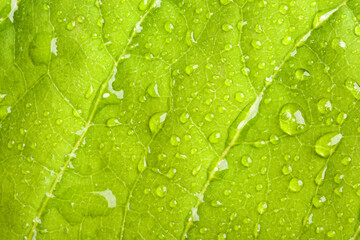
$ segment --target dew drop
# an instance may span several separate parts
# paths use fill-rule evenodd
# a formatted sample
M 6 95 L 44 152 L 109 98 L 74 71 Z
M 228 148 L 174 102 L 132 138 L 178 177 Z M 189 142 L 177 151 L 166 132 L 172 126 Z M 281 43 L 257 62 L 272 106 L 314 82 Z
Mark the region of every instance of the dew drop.
M 346 119 L 347 118 L 347 114 L 343 112 L 340 112 L 338 115 L 336 120 L 339 125 L 342 125 Z
M 176 146 L 180 145 L 181 140 L 180 137 L 176 136 L 177 135 L 172 135 L 170 139 L 170 144 L 174 146 Z
M 141 0 L 138 6 L 139 10 L 143 11 L 147 9 L 148 9 L 148 8 L 150 4 L 151 0 Z
M 291 43 L 292 38 L 290 37 L 292 36 L 285 36 L 282 40 L 282 44 L 287 45 L 290 43 Z
M 152 115 L 149 121 L 149 127 L 151 131 L 152 134 L 156 134 L 162 127 L 165 121 L 167 114 L 166 112 L 159 112 Z
M 266 202 L 260 202 L 258 205 L 257 210 L 260 215 L 264 214 L 266 211 L 268 207 Z
M 358 83 L 350 79 L 348 79 L 345 81 L 345 85 L 347 89 L 351 92 L 354 97 L 358 100 L 360 99 L 360 87 Z
M 318 185 L 321 185 L 323 182 L 324 181 L 327 168 L 328 167 L 324 167 L 317 175 L 315 179 L 315 183 Z
M 320 208 L 325 205 L 326 200 L 325 196 L 321 196 L 317 195 L 312 199 L 312 203 L 316 208 Z
M 222 29 L 226 32 L 228 32 L 234 28 L 229 24 L 224 24 L 223 26 L 222 24 Z
M 106 123 L 107 127 L 113 127 L 121 125 L 121 124 L 118 119 L 114 118 L 109 118 L 111 119 L 108 119 Z
M 169 33 L 171 33 L 174 28 L 174 27 L 170 22 L 166 22 L 164 26 L 164 29 Z
M 158 85 L 156 83 L 152 83 L 148 86 L 147 91 L 147 93 L 152 97 L 160 97 L 160 95 L 158 89 Z
M 241 103 L 244 102 L 245 98 L 245 97 L 244 93 L 240 92 L 239 92 L 235 94 L 235 100 Z
M 213 121 L 214 117 L 214 114 L 210 113 L 207 113 L 205 116 L 205 120 L 207 120 L 209 122 Z
M 194 176 L 196 176 L 199 172 L 201 168 L 201 163 L 200 165 L 194 168 L 193 167 L 192 174 Z
M 332 105 L 331 101 L 326 98 L 322 98 L 322 99 L 318 101 L 317 106 L 319 112 L 323 114 L 324 114 L 328 113 L 332 111 Z
M 260 49 L 262 46 L 261 42 L 257 40 L 253 40 L 252 39 L 251 44 L 255 49 Z
M 194 37 L 194 33 L 191 31 L 187 31 L 186 36 L 186 42 L 188 46 L 192 46 L 197 43 L 197 42 Z
M 308 80 L 310 78 L 310 74 L 306 69 L 300 68 L 296 70 L 295 73 L 295 78 L 300 81 Z
M 181 114 L 179 119 L 181 123 L 186 123 L 189 119 L 190 117 L 188 113 L 186 112 L 185 112 Z
M 6 119 L 4 118 L 11 112 L 11 108 L 12 107 L 8 106 L 2 105 L 4 106 L 0 106 L 0 120 Z
M 360 36 L 360 25 L 358 25 L 356 26 L 354 31 L 357 36 Z
M 352 160 L 351 157 L 347 156 L 348 157 L 344 157 L 341 161 L 341 162 L 344 166 L 348 166 Z
M 66 27 L 68 31 L 69 30 L 70 31 L 74 29 L 76 25 L 76 22 L 74 21 L 72 21 L 68 23 Z
M 288 185 L 289 190 L 291 190 L 293 192 L 299 192 L 303 187 L 303 183 L 300 179 L 294 178 L 289 182 L 289 187 Z
M 270 142 L 275 145 L 279 143 L 279 139 L 278 136 L 274 135 L 271 135 L 270 138 Z
M 292 167 L 289 165 L 284 165 L 282 169 L 282 173 L 285 175 L 289 175 L 292 171 Z
M 162 185 L 163 186 L 158 186 L 155 191 L 156 195 L 161 198 L 165 197 L 166 193 L 167 193 L 167 189 L 166 186 Z
M 214 133 L 210 134 L 209 138 L 208 138 L 211 144 L 212 143 L 218 143 L 220 139 L 221 135 L 219 132 L 212 132 Z
M 223 5 L 227 5 L 233 1 L 231 0 L 220 0 L 220 3 Z
M 249 157 L 251 156 L 245 155 L 243 157 L 242 155 L 241 162 L 244 167 L 245 167 L 249 168 L 252 164 L 252 159 Z
M 87 91 L 85 95 L 85 96 L 87 99 L 91 97 L 94 91 L 93 88 L 92 84 Z
M 337 132 L 331 132 L 333 133 L 329 133 L 322 136 L 316 141 L 315 148 L 316 153 L 320 156 L 326 158 L 332 155 L 336 149 L 340 142 L 343 136 L 339 133 Z
M 303 112 L 300 106 L 296 104 L 292 103 L 284 105 L 280 112 L 279 117 L 280 123 L 280 127 L 283 131 L 289 135 L 294 135 L 299 134 L 305 131 L 306 130 L 306 126 L 305 119 L 303 115 Z

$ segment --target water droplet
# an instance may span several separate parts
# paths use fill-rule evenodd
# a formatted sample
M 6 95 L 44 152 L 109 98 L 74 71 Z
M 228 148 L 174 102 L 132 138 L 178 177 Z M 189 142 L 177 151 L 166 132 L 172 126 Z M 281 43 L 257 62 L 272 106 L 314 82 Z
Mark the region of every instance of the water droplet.
M 268 207 L 266 202 L 260 202 L 258 205 L 257 209 L 258 213 L 262 215 L 263 214 L 266 212 L 267 208 Z
M 300 68 L 296 70 L 295 73 L 295 78 L 300 81 L 308 80 L 310 78 L 310 74 L 306 69 Z
M 5 118 L 11 111 L 10 109 L 12 108 L 9 106 L 0 106 L 0 120 L 6 119 Z
M 231 0 L 220 0 L 220 3 L 223 5 L 227 5 L 233 1 Z
M 198 65 L 188 65 L 187 67 L 186 65 L 185 71 L 187 75 L 191 75 L 198 67 Z
M 347 156 L 348 157 L 344 157 L 341 161 L 341 163 L 345 166 L 349 165 L 349 164 L 351 161 L 352 160 L 351 157 Z
M 343 112 L 340 112 L 337 117 L 337 123 L 340 125 L 342 125 L 346 119 L 347 118 L 347 114 Z
M 338 173 L 338 175 L 337 173 L 334 177 L 334 182 L 338 184 L 340 184 L 342 181 L 344 177 L 344 175 Z
M 324 10 L 319 12 L 315 15 L 313 23 L 313 27 L 314 29 L 318 28 L 323 25 L 326 21 L 337 9 L 334 9 L 330 11 Z
M 284 5 L 281 5 L 279 9 L 280 13 L 285 14 L 283 15 L 287 14 L 288 10 L 288 6 Z
M 320 113 L 325 114 L 332 111 L 332 106 L 331 101 L 326 98 L 322 98 L 324 99 L 319 100 L 317 104 L 317 107 Z
M 243 157 L 242 155 L 241 161 L 242 165 L 248 168 L 252 165 L 252 159 L 249 157 L 251 156 L 245 155 Z
M 177 202 L 174 198 L 171 202 L 170 200 L 169 206 L 172 208 L 175 208 L 177 206 Z
M 172 135 L 170 139 L 170 141 L 171 145 L 176 146 L 178 146 L 180 144 L 181 140 L 178 136 L 174 135 Z
M 285 45 L 287 45 L 292 42 L 290 41 L 292 40 L 291 36 L 286 36 L 282 39 L 282 43 Z
M 164 26 L 165 30 L 169 33 L 171 33 L 174 28 L 174 27 L 170 22 L 166 22 Z
M 167 189 L 166 186 L 162 185 L 163 186 L 158 186 L 155 191 L 156 195 L 160 197 L 161 198 L 165 197 L 166 193 L 167 193 Z
M 357 36 L 360 36 L 360 25 L 356 25 L 355 30 L 354 31 Z
M 176 173 L 176 169 L 172 168 L 171 167 L 167 173 L 166 172 L 166 177 L 168 177 L 170 179 L 174 178 L 174 177 Z
M 188 113 L 186 112 L 185 112 L 181 114 L 179 119 L 181 123 L 186 123 L 189 119 L 190 117 Z
M 275 145 L 279 143 L 279 139 L 278 136 L 274 135 L 271 135 L 270 138 L 270 142 Z
M 147 89 L 147 93 L 152 97 L 160 97 L 160 95 L 158 89 L 158 85 L 155 83 L 151 83 Z
M 72 21 L 68 23 L 66 27 L 69 31 L 73 30 L 75 28 L 76 24 L 76 22 L 74 21 Z
M 329 133 L 322 136 L 316 141 L 315 148 L 316 153 L 320 156 L 326 158 L 332 155 L 336 149 L 340 142 L 343 136 L 342 135 L 342 134 L 335 132 L 331 132 L 333 133 Z
M 282 169 L 283 174 L 285 175 L 289 175 L 292 171 L 292 167 L 289 165 L 284 165 Z
M 149 121 L 149 127 L 150 129 L 152 134 L 155 134 L 162 128 L 166 118 L 167 114 L 166 112 L 159 112 L 152 115 Z
M 85 95 L 85 96 L 87 99 L 91 97 L 93 93 L 94 89 L 93 91 L 93 86 L 91 85 L 87 91 Z
M 336 234 L 336 232 L 332 230 L 328 232 L 327 231 L 327 236 L 330 238 L 334 237 Z
M 318 185 L 321 185 L 323 182 L 325 178 L 325 174 L 327 169 L 326 165 L 317 175 L 315 179 L 315 183 Z
M 289 183 L 289 184 L 288 188 L 293 192 L 299 192 L 303 187 L 303 182 L 300 180 L 296 178 L 293 178 Z
M 143 11 L 147 9 L 148 9 L 148 8 L 150 4 L 151 0 L 141 0 L 138 6 L 139 10 Z
M 241 103 L 242 101 L 243 103 L 245 99 L 245 95 L 241 92 L 239 92 L 235 94 L 235 100 Z
M 321 196 L 321 197 L 318 195 L 317 195 L 312 199 L 312 203 L 316 208 L 320 208 L 325 205 L 326 200 L 325 196 Z
M 229 24 L 224 24 L 223 23 L 222 28 L 225 32 L 228 32 L 234 28 Z
M 262 46 L 261 42 L 257 40 L 253 40 L 252 39 L 251 44 L 255 49 L 260 49 Z
M 209 136 L 208 140 L 209 138 L 210 143 L 218 143 L 220 139 L 221 135 L 219 132 L 214 132 Z
M 193 46 L 196 42 L 197 44 L 197 42 L 194 37 L 194 33 L 191 31 L 187 31 L 186 36 L 186 42 L 188 46 Z
M 138 164 L 138 171 L 141 172 L 145 169 L 147 165 L 145 156 L 143 156 L 142 159 L 141 158 Z
M 345 85 L 347 89 L 351 92 L 354 97 L 358 100 L 360 99 L 360 87 L 358 83 L 350 79 L 348 79 L 345 81 Z
M 195 176 L 198 174 L 201 168 L 201 163 L 199 166 L 195 167 L 192 171 L 192 175 Z
M 108 119 L 106 123 L 107 127 L 113 127 L 121 125 L 121 124 L 118 119 L 114 118 L 109 118 L 111 119 Z
M 296 104 L 292 103 L 284 105 L 280 112 L 280 127 L 283 131 L 289 135 L 295 135 L 303 132 L 306 130 L 306 126 L 305 119 L 303 116 L 303 112 L 300 106 Z
M 63 122 L 63 120 L 61 119 L 57 119 L 56 122 L 57 125 L 61 125 Z
M 218 239 L 219 240 L 223 240 L 227 238 L 227 237 L 226 233 L 219 233 L 218 236 L 217 240 Z M 223 1 L 228 1 L 226 0 L 220 0 Z
M 210 122 L 213 121 L 214 117 L 214 114 L 210 113 L 208 113 L 207 115 L 206 113 L 205 120 L 206 120 Z

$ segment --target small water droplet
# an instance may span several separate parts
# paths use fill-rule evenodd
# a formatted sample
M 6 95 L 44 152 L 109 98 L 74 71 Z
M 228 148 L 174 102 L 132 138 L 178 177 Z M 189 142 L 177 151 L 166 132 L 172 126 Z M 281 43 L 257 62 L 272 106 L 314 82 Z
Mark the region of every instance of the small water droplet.
M 186 112 L 185 112 L 181 114 L 179 119 L 181 123 L 186 123 L 189 119 L 190 117 L 188 113 Z
M 350 79 L 348 79 L 345 81 L 345 85 L 347 89 L 351 92 L 354 97 L 358 100 L 360 99 L 360 88 L 359 84 L 355 81 Z
M 265 213 L 268 207 L 266 202 L 260 202 L 258 205 L 257 209 L 258 213 L 262 215 L 263 214 Z
M 169 33 L 171 33 L 174 28 L 174 27 L 170 22 L 166 22 L 164 26 L 165 30 Z
M 326 98 L 322 98 L 324 99 L 319 100 L 317 104 L 318 111 L 323 114 L 325 114 L 332 111 L 332 103 Z
M 167 189 L 166 186 L 162 185 L 163 186 L 158 186 L 155 191 L 156 195 L 161 198 L 165 197 L 166 193 L 167 193 Z
M 312 199 L 312 203 L 316 208 L 320 208 L 325 205 L 326 200 L 325 196 L 321 196 L 317 195 Z
M 340 112 L 338 115 L 336 120 L 339 125 L 342 125 L 346 119 L 347 118 L 347 114 L 343 112 Z
M 249 157 L 251 156 L 245 155 L 243 157 L 242 155 L 241 162 L 244 167 L 245 167 L 249 168 L 252 164 L 252 159 Z
M 111 119 L 108 119 L 106 123 L 107 127 L 113 127 L 121 125 L 121 124 L 118 119 L 114 118 L 109 118 Z
M 149 127 L 152 134 L 156 134 L 163 126 L 166 119 L 167 113 L 165 112 L 159 112 L 152 115 L 149 121 Z
M 285 14 L 283 15 L 287 14 L 288 10 L 288 6 L 284 5 L 281 5 L 279 8 L 280 13 Z
M 300 68 L 296 70 L 295 73 L 295 78 L 300 81 L 308 80 L 310 78 L 310 74 L 306 69 Z
M 192 174 L 194 176 L 196 176 L 199 172 L 201 168 L 201 163 L 200 165 L 194 168 L 193 167 Z
M 352 157 L 346 156 L 348 157 L 344 157 L 341 161 L 341 163 L 345 166 L 349 165 L 352 159 L 350 158 Z
M 207 113 L 205 116 L 205 120 L 209 121 L 209 122 L 213 121 L 214 117 L 214 114 L 210 113 Z
M 229 24 L 224 24 L 223 23 L 222 28 L 225 32 L 228 32 L 234 28 Z
M 322 136 L 316 141 L 315 148 L 316 153 L 320 156 L 326 158 L 332 155 L 336 149 L 340 142 L 343 137 L 342 134 L 341 134 L 337 132 L 331 132 L 333 133 L 329 133 Z
M 148 9 L 148 8 L 150 4 L 151 0 L 141 0 L 138 6 L 139 10 L 143 11 L 147 9 Z
M 280 112 L 279 117 L 280 123 L 280 127 L 283 131 L 289 135 L 294 135 L 299 134 L 305 131 L 306 129 L 306 125 L 304 116 L 303 111 L 299 105 L 292 103 L 284 105 Z
M 63 122 L 63 120 L 61 119 L 57 119 L 56 122 L 57 125 L 61 125 Z
M 176 169 L 172 168 L 171 167 L 167 173 L 166 172 L 166 177 L 168 177 L 170 179 L 174 178 L 174 177 L 176 173 Z
M 279 143 L 279 139 L 278 136 L 274 135 L 271 135 L 270 138 L 270 142 L 275 145 Z
M 287 45 L 292 42 L 290 41 L 292 40 L 291 36 L 286 36 L 282 39 L 282 43 L 285 45 Z
M 93 93 L 94 89 L 93 91 L 93 86 L 91 85 L 87 91 L 85 95 L 85 96 L 87 99 L 91 97 Z
M 261 42 L 258 40 L 253 40 L 252 39 L 251 44 L 255 49 L 260 49 L 262 46 Z
M 221 137 L 221 134 L 218 132 L 212 132 L 214 133 L 210 134 L 209 138 L 208 138 L 210 143 L 218 143 Z
M 171 145 L 176 146 L 180 145 L 181 140 L 180 137 L 176 136 L 177 135 L 172 135 L 170 139 L 170 141 Z
M 282 169 L 282 173 L 285 175 L 289 175 L 292 171 L 292 167 L 291 166 L 287 164 L 288 165 L 284 165 Z
M 321 185 L 323 182 L 324 181 L 327 168 L 326 165 L 317 175 L 315 179 L 315 183 L 318 185 Z
M 220 3 L 223 5 L 227 5 L 233 1 L 231 0 L 220 0 Z
M 244 93 L 240 92 L 239 92 L 235 94 L 235 100 L 241 103 L 244 102 L 245 98 L 245 97 Z
M 294 178 L 289 182 L 289 184 L 288 188 L 293 192 L 299 192 L 303 187 L 303 183 L 300 179 Z
M 66 27 L 69 31 L 73 30 L 75 28 L 76 24 L 76 22 L 74 21 L 72 21 L 68 23 Z

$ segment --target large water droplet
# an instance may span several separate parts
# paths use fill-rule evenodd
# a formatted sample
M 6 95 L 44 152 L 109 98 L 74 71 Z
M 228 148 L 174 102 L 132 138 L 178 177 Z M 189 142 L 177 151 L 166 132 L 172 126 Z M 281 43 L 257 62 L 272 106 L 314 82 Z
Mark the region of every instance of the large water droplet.
M 177 135 L 172 135 L 170 139 L 170 141 L 171 145 L 176 146 L 180 145 L 181 140 L 180 137 L 176 136 Z
M 333 133 L 329 133 L 322 136 L 316 141 L 315 148 L 316 153 L 320 156 L 326 158 L 332 155 L 336 149 L 340 142 L 343 136 L 339 133 L 337 132 L 331 132 Z
M 152 134 L 156 134 L 162 127 L 165 121 L 167 114 L 166 112 L 159 112 L 152 115 L 149 121 L 149 127 L 152 133 Z
M 325 205 L 326 200 L 325 196 L 321 196 L 317 195 L 312 199 L 312 203 L 316 208 L 320 208 Z
M 171 33 L 174 28 L 174 27 L 170 22 L 166 22 L 164 26 L 165 30 L 169 33 Z
M 305 119 L 303 115 L 303 111 L 299 105 L 292 103 L 284 105 L 280 112 L 279 118 L 280 122 L 280 127 L 283 131 L 289 135 L 295 135 L 304 132 L 306 129 L 306 124 Z

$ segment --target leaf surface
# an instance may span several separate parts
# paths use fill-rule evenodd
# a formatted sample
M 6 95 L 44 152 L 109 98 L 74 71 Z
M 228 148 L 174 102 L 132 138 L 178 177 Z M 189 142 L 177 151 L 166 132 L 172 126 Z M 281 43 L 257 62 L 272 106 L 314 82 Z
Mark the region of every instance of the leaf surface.
M 11 0 L 0 2 L 0 183 L 0 236 L 4 239 L 275 239 L 357 239 L 360 231 L 359 207 L 360 201 L 359 141 L 360 57 L 360 4 L 359 0 L 307 1 L 233 1 L 227 0 L 205 1 L 139 0 L 107 1 L 28 1 Z

